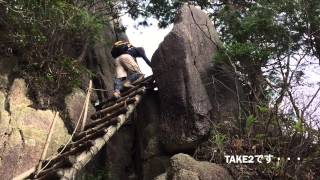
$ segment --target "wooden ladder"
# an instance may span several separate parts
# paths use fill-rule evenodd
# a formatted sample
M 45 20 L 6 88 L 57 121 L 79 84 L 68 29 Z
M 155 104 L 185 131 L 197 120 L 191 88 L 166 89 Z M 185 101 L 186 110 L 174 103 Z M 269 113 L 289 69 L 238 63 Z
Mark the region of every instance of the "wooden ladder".
M 66 179 L 64 180 L 76 179 L 77 174 L 101 149 L 120 128 L 124 124 L 125 124 L 140 101 L 147 88 L 154 87 L 154 80 L 152 76 L 150 76 L 132 84 L 135 86 L 123 92 L 119 99 L 113 99 L 101 103 L 95 108 L 100 109 L 91 116 L 92 121 L 84 127 L 84 130 L 76 134 L 72 137 L 72 141 L 63 148 L 63 151 L 59 150 L 59 154 L 41 162 L 43 169 L 36 173 L 35 167 L 14 178 L 14 180 L 27 179 Z

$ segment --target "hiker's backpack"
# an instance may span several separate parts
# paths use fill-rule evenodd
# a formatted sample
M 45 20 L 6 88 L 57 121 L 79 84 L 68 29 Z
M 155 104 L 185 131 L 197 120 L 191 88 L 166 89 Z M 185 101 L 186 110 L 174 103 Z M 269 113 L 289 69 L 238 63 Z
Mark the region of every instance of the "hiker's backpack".
M 121 55 L 127 53 L 127 52 L 129 49 L 129 48 L 133 47 L 129 42 L 123 41 L 116 41 L 118 42 L 114 43 L 113 48 L 112 46 L 111 54 L 113 58 L 116 58 Z

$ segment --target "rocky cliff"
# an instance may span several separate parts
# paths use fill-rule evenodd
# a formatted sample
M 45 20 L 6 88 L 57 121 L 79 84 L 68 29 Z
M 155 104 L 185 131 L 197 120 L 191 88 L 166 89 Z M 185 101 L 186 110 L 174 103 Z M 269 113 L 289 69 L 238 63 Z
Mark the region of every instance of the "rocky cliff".
M 238 98 L 236 95 L 237 83 L 231 66 L 226 63 L 215 63 L 214 55 L 222 45 L 217 33 L 209 17 L 201 10 L 193 6 L 184 5 L 179 11 L 175 20 L 173 29 L 164 39 L 152 57 L 152 67 L 157 86 L 158 86 L 158 91 L 149 94 L 148 98 L 141 104 L 136 118 L 138 150 L 138 156 L 141 163 L 139 170 L 141 176 L 145 179 L 217 179 L 232 179 L 228 172 L 221 166 L 208 163 L 200 163 L 185 155 L 175 156 L 170 159 L 173 154 L 181 152 L 188 153 L 193 153 L 199 143 L 205 141 L 215 124 L 222 122 L 234 121 L 238 111 Z M 156 176 L 166 170 L 166 175 Z
M 207 15 L 202 11 L 192 6 L 184 5 L 176 17 L 173 29 L 166 37 L 152 57 L 152 64 L 154 75 L 159 89 L 161 117 L 160 115 L 161 142 L 164 146 L 167 152 L 178 152 L 192 150 L 209 132 L 212 125 L 219 121 L 233 119 L 237 111 L 237 96 L 228 90 L 229 85 L 232 92 L 236 90 L 233 81 L 234 77 L 227 65 L 219 65 L 214 63 L 214 56 L 218 48 L 222 46 L 217 34 L 211 21 Z M 216 72 L 217 69 L 223 69 L 224 72 Z M 227 87 L 222 86 L 221 84 L 227 84 Z M 223 116 L 219 116 L 220 112 Z
M 126 124 L 112 139 L 107 145 L 105 151 L 106 159 L 105 163 L 108 177 L 112 179 L 142 179 L 146 180 L 157 179 L 232 179 L 228 171 L 216 164 L 203 162 L 198 162 L 187 155 L 172 156 L 178 152 L 192 153 L 200 142 L 205 141 L 216 122 L 233 120 L 238 111 L 237 98 L 231 91 L 237 91 L 234 82 L 234 75 L 229 65 L 214 63 L 214 56 L 221 43 L 211 21 L 205 13 L 199 9 L 192 6 L 183 6 L 177 15 L 173 29 L 159 46 L 152 58 L 152 66 L 158 89 L 157 91 L 150 90 L 145 94 L 143 100 L 138 107 L 130 123 Z M 228 86 L 222 86 L 225 82 Z M 222 105 L 228 105 L 225 109 Z
M 181 154 L 172 156 L 177 153 L 193 153 L 199 143 L 205 140 L 216 122 L 232 120 L 238 113 L 237 98 L 232 91 L 237 91 L 234 82 L 234 75 L 228 65 L 214 64 L 214 56 L 221 43 L 211 21 L 207 15 L 196 7 L 185 5 L 179 11 L 175 21 L 173 30 L 167 35 L 152 58 L 152 66 L 158 90 L 149 90 L 129 123 L 124 126 L 111 140 L 95 159 L 93 163 L 86 167 L 86 171 L 96 174 L 99 167 L 111 179 L 142 179 L 146 180 L 155 179 L 176 179 L 233 179 L 222 166 L 206 162 L 199 162 L 187 155 Z M 35 165 L 39 159 L 49 127 L 55 113 L 54 107 L 35 106 L 35 99 L 30 92 L 30 85 L 21 77 L 16 76 L 15 71 L 20 68 L 19 57 L 0 57 L 0 162 L 0 175 L 6 179 L 11 178 Z M 86 49 L 83 63 L 93 74 L 94 88 L 108 91 L 97 91 L 93 95 L 89 109 L 89 115 L 95 111 L 92 104 L 110 97 L 113 87 L 113 65 L 110 53 L 110 43 L 116 40 L 119 35 L 115 36 L 111 25 L 106 27 L 101 36 L 107 41 L 94 43 Z M 67 140 L 77 121 L 85 98 L 85 90 L 90 77 L 84 75 L 81 87 L 74 89 L 71 93 L 59 92 L 59 101 L 62 105 L 57 109 L 61 112 L 50 148 L 49 156 L 54 154 L 59 146 Z M 121 39 L 126 39 L 125 35 L 121 34 Z M 87 173 L 83 173 L 84 178 Z M 71 52 L 77 54 L 80 52 Z
M 55 155 L 59 147 L 68 141 L 70 134 L 73 130 L 81 112 L 84 101 L 86 96 L 85 91 L 88 85 L 90 76 L 83 76 L 81 85 L 71 91 L 49 92 L 46 95 L 39 86 L 35 86 L 18 73 L 23 65 L 23 60 L 21 55 L 0 55 L 0 153 L 0 173 L 1 179 L 9 179 L 35 166 L 39 160 L 49 131 L 49 127 L 54 117 L 56 112 L 60 112 L 55 126 L 51 144 L 47 156 Z M 89 106 L 89 117 L 95 110 L 92 104 L 98 101 L 102 101 L 111 96 L 113 85 L 113 66 L 112 59 L 110 55 L 111 44 L 119 36 L 124 39 L 127 37 L 122 33 L 116 35 L 112 28 L 112 24 L 105 26 L 104 30 L 100 35 L 103 41 L 98 41 L 89 45 L 86 50 L 83 62 L 83 65 L 91 71 L 93 79 L 93 84 L 94 88 L 108 90 L 93 92 Z M 71 55 L 76 56 L 80 52 L 74 51 L 70 51 Z
M 32 107 L 33 103 L 27 96 L 28 88 L 24 79 L 16 78 L 10 83 L 8 82 L 11 67 L 13 63 L 1 58 L 1 62 L 7 64 L 1 64 L 1 67 L 5 69 L 0 76 L 2 81 L 0 93 L 0 132 L 1 136 L 0 141 L 0 174 L 3 179 L 8 179 L 31 168 L 39 161 L 46 139 L 46 137 L 49 131 L 49 127 L 55 115 L 55 111 L 49 109 L 47 110 L 40 110 Z M 61 116 L 58 116 L 55 131 L 53 136 L 53 140 L 50 145 L 48 155 L 50 156 L 55 154 L 60 145 L 66 142 L 69 136 L 66 126 Z

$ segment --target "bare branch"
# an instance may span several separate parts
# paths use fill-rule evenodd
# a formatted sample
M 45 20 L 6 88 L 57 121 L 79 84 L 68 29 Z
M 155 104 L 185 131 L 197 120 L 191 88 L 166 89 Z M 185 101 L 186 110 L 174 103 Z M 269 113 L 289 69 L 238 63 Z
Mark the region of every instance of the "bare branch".
M 306 111 L 310 106 L 317 96 L 320 91 L 320 85 L 316 92 L 312 97 L 308 104 L 306 105 L 302 111 L 301 116 L 303 117 Z

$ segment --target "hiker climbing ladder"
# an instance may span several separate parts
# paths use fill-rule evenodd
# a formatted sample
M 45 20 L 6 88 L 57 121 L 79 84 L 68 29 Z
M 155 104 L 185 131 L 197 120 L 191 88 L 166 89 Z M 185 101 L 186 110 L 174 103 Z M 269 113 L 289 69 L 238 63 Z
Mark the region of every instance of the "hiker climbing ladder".
M 83 131 L 79 132 L 72 137 L 72 141 L 59 150 L 59 154 L 40 162 L 37 168 L 33 168 L 18 176 L 13 180 L 24 179 L 75 179 L 77 174 L 101 149 L 128 119 L 138 104 L 141 100 L 143 95 L 148 87 L 153 87 L 153 77 L 150 76 L 132 84 L 135 86 L 122 93 L 120 99 L 114 99 L 100 103 L 97 107 L 98 111 L 94 114 L 91 117 L 92 122 L 83 127 Z

